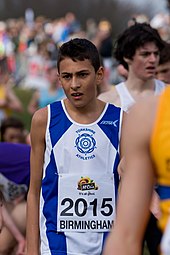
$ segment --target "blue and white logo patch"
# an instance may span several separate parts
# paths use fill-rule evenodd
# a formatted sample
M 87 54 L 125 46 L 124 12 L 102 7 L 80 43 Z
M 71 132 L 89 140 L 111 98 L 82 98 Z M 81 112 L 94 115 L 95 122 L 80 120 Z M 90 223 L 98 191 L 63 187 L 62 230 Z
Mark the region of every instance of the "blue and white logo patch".
M 95 157 L 95 155 L 91 155 L 92 152 L 97 148 L 96 145 L 96 141 L 94 137 L 93 136 L 95 133 L 96 132 L 92 130 L 87 128 L 83 128 L 85 129 L 80 129 L 75 132 L 78 133 L 78 136 L 75 141 L 75 146 L 80 154 L 77 154 L 76 156 L 81 159 L 86 160 L 91 159 Z

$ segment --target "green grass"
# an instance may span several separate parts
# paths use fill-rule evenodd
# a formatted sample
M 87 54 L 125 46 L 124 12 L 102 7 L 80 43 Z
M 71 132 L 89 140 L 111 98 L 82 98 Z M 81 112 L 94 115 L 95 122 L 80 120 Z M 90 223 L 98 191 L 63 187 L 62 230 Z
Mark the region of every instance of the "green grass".
M 33 91 L 33 90 L 24 89 L 16 87 L 14 87 L 14 91 L 17 96 L 21 101 L 23 105 L 23 107 L 24 109 L 22 113 L 13 113 L 13 115 L 19 118 L 23 121 L 24 124 L 26 129 L 29 131 L 30 131 L 30 128 L 32 116 L 28 113 L 27 108 L 29 102 L 31 98 Z

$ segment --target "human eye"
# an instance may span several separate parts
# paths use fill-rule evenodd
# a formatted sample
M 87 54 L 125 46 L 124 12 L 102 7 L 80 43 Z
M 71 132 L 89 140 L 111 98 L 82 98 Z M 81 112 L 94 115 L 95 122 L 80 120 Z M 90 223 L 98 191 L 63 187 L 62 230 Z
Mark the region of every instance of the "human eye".
M 154 55 L 157 56 L 155 57 L 160 56 L 160 52 L 159 51 L 155 51 L 157 52 L 154 52 Z
M 147 57 L 151 54 L 148 52 L 141 52 L 141 56 L 146 57 Z
M 64 80 L 70 80 L 71 78 L 71 74 L 64 74 L 60 76 L 62 77 L 61 78 Z
M 170 69 L 165 69 L 163 70 L 159 73 L 163 73 L 164 74 L 168 72 L 169 70 Z
M 80 73 L 77 75 L 81 78 L 85 78 L 89 75 L 88 74 L 87 72 L 83 72 L 81 73 Z

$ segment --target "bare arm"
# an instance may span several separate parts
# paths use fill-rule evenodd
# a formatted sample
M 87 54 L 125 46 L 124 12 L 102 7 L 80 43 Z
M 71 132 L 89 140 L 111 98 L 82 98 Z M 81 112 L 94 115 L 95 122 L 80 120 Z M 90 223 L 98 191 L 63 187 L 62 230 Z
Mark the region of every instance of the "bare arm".
M 4 204 L 2 207 L 2 212 L 3 220 L 5 225 L 9 230 L 17 241 L 18 243 L 18 247 L 16 253 L 16 255 L 20 255 L 24 254 L 25 248 L 25 238 L 22 234 L 18 228 L 15 224 L 12 218 L 8 212 Z
M 118 201 L 117 213 L 117 217 L 115 225 L 106 243 L 104 255 L 118 254 L 121 255 L 140 255 L 143 237 L 149 214 L 149 210 L 150 202 L 153 190 L 154 178 L 154 170 L 150 155 L 150 149 L 149 144 L 155 111 L 151 104 L 149 107 L 145 102 L 145 106 L 141 103 L 135 105 L 133 109 L 125 118 L 121 142 L 121 146 L 123 149 L 125 157 L 124 162 L 125 171 L 123 175 L 122 184 Z M 147 112 L 149 108 L 151 112 Z
M 32 120 L 31 131 L 31 174 L 30 185 L 27 200 L 27 229 L 26 233 L 27 239 L 27 255 L 39 255 L 39 209 L 40 193 L 42 176 L 43 168 L 44 155 L 45 145 L 45 136 L 47 117 L 47 108 L 44 108 L 37 111 L 34 115 Z
M 150 208 L 150 210 L 154 216 L 158 219 L 161 217 L 161 212 L 159 202 L 159 196 L 155 190 L 153 192 Z M 118 166 L 118 172 L 121 178 L 121 180 L 122 180 L 125 170 L 125 160 L 123 156 L 124 153 L 121 149 L 121 158 L 120 162 Z M 121 189 L 121 181 L 119 185 L 120 187 Z

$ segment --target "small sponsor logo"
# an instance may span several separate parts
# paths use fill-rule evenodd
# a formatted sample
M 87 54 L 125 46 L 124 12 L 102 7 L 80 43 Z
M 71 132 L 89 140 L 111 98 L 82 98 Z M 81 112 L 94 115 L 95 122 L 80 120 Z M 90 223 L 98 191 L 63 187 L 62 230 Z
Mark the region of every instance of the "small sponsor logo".
M 112 126 L 117 127 L 117 124 L 118 120 L 112 121 L 103 120 L 103 122 L 102 120 L 100 124 L 107 125 L 114 125 Z
M 92 180 L 88 177 L 81 177 L 81 178 L 78 182 L 78 187 L 77 189 L 82 191 L 93 190 L 97 190 L 98 188 L 98 187 L 94 181 L 95 180 Z

